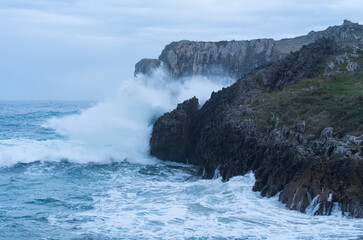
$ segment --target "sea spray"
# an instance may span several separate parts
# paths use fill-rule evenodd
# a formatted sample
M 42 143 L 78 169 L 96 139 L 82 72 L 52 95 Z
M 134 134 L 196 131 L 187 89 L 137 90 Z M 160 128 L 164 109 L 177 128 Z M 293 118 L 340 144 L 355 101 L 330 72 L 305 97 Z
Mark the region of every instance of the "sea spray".
M 121 99 L 117 95 L 98 104 L 90 103 L 54 102 L 0 103 L 0 154 L 0 239 L 178 239 L 182 238 L 211 239 L 360 239 L 363 235 L 363 219 L 351 219 L 341 216 L 337 205 L 332 216 L 315 216 L 289 210 L 279 201 L 277 196 L 270 198 L 262 198 L 258 192 L 251 191 L 256 181 L 252 173 L 232 178 L 227 183 L 218 178 L 213 180 L 197 179 L 198 168 L 189 165 L 153 160 L 141 151 L 137 152 L 143 159 L 122 160 L 124 143 L 108 141 L 107 135 L 102 135 L 102 127 L 96 124 L 104 124 L 106 120 L 113 117 L 116 122 L 120 104 L 115 101 Z M 163 92 L 169 102 L 165 101 L 158 105 L 145 105 L 153 108 L 151 114 L 138 123 L 146 124 L 144 128 L 136 128 L 150 131 L 153 119 L 164 112 L 174 108 L 181 97 L 188 90 L 178 91 L 178 85 L 193 90 L 197 84 L 197 90 L 203 91 L 210 80 L 195 79 L 181 83 L 171 82 L 176 85 L 167 90 L 168 85 L 155 86 L 157 93 Z M 84 134 L 88 129 L 101 134 L 99 138 Z M 121 141 L 128 136 L 115 134 Z M 59 124 L 56 129 L 51 128 L 51 123 Z M 138 147 L 136 143 L 131 142 L 129 147 Z M 118 153 L 121 160 L 114 159 Z M 142 84 L 155 84 L 150 81 Z M 55 117 L 48 122 L 49 116 Z M 205 93 L 207 99 L 210 93 Z
M 33 139 L 8 139 L 0 141 L 0 166 L 8 166 L 20 162 L 27 163 L 35 161 L 54 161 L 67 160 L 72 162 L 83 163 L 91 162 L 102 163 L 116 161 L 149 162 L 154 160 L 148 156 L 149 140 L 154 121 L 162 114 L 175 108 L 177 104 L 196 95 L 202 104 L 209 99 L 211 93 L 231 84 L 233 80 L 229 78 L 195 76 L 176 80 L 171 78 L 162 68 L 154 70 L 151 76 L 139 75 L 135 78 L 122 81 L 116 94 L 76 114 L 72 114 L 61 117 L 55 116 L 45 121 L 42 125 L 43 129 L 51 129 L 61 136 L 61 139 L 51 139 L 40 141 Z
M 140 161 L 140 159 L 148 159 L 147 155 L 149 147 L 148 143 L 153 123 L 157 117 L 165 112 L 173 109 L 179 103 L 194 96 L 200 97 L 202 104 L 209 98 L 212 91 L 218 90 L 227 84 L 231 83 L 230 79 L 217 82 L 221 79 L 214 79 L 203 77 L 194 77 L 182 79 L 179 81 L 170 79 L 166 73 L 159 68 L 150 77 L 143 75 L 139 76 L 134 79 L 123 81 L 116 95 L 101 102 L 77 115 L 73 115 L 63 118 L 58 118 L 50 119 L 45 126 L 53 128 L 60 134 L 67 136 L 71 139 L 80 141 L 95 149 L 100 149 L 109 148 L 109 156 L 100 156 L 100 160 L 109 157 L 118 161 L 126 159 L 130 161 Z

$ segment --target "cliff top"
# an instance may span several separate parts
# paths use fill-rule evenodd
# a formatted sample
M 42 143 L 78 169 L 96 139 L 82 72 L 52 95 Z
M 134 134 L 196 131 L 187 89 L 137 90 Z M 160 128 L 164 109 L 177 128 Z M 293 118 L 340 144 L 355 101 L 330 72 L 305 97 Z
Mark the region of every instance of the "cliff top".
M 140 73 L 143 74 L 151 74 L 156 67 L 163 66 L 170 74 L 174 79 L 193 75 L 216 76 L 228 76 L 235 79 L 242 77 L 256 68 L 282 59 L 292 52 L 298 51 L 303 46 L 312 43 L 321 38 L 330 38 L 341 44 L 363 43 L 363 26 L 344 19 L 344 24 L 337 26 L 332 26 L 322 31 L 312 31 L 306 35 L 287 39 L 282 39 L 277 41 L 267 38 L 262 39 L 244 40 L 220 41 L 216 42 L 192 41 L 185 40 L 173 42 L 165 46 L 158 59 L 148 60 L 143 59 L 135 65 L 135 76 Z

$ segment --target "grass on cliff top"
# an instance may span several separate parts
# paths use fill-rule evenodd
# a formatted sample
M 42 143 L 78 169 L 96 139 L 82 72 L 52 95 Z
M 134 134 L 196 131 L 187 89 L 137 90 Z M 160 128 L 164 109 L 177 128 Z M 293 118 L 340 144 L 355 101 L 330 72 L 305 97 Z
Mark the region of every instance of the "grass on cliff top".
M 342 137 L 346 134 L 359 135 L 363 133 L 363 57 L 359 57 L 358 61 L 359 69 L 352 73 L 340 73 L 329 77 L 321 76 L 311 79 L 304 79 L 293 85 L 286 87 L 283 91 L 269 93 L 265 93 L 252 100 L 251 103 L 255 110 L 254 117 L 255 121 L 261 126 L 266 126 L 270 124 L 270 120 L 273 115 L 279 118 L 279 129 L 284 125 L 293 130 L 301 120 L 306 120 L 306 130 L 305 135 L 312 134 L 319 136 L 321 130 L 327 127 L 334 127 L 334 132 L 336 137 Z

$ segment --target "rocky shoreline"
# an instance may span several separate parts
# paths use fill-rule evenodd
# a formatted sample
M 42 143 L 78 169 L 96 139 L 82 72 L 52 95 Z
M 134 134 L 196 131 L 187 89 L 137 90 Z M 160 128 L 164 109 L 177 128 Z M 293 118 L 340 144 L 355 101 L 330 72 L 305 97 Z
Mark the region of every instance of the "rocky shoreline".
M 268 123 L 259 120 L 253 101 L 263 101 L 262 95 L 280 92 L 304 79 L 314 79 L 326 71 L 331 59 L 360 44 L 360 38 L 354 43 L 346 33 L 344 39 L 350 39 L 342 44 L 339 38 L 320 38 L 297 51 L 263 67 L 258 67 L 229 87 L 212 94 L 211 98 L 199 109 L 198 99 L 192 98 L 179 105 L 174 111 L 165 114 L 155 122 L 150 143 L 150 154 L 161 159 L 194 164 L 204 169 L 204 178 L 212 178 L 218 172 L 226 182 L 233 176 L 245 174 L 250 171 L 254 171 L 256 182 L 253 191 L 260 191 L 262 196 L 270 197 L 279 194 L 279 200 L 289 208 L 303 212 L 309 211 L 319 215 L 329 215 L 334 208 L 340 208 L 344 215 L 363 218 L 363 135 L 355 137 L 346 133 L 344 138 L 339 138 L 330 126 L 325 126 L 317 137 L 309 132 L 306 122 L 302 118 L 292 129 L 280 123 L 278 117 L 271 113 Z M 341 28 L 346 28 L 349 23 L 344 23 Z M 363 101 L 359 97 L 357 101 Z

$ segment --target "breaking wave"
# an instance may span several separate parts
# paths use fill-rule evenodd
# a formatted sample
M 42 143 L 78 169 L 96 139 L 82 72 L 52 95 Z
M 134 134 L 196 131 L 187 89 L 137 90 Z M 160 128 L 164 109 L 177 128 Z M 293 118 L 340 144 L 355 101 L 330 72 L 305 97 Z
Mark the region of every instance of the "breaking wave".
M 149 162 L 154 160 L 148 156 L 149 140 L 153 123 L 160 115 L 175 108 L 177 104 L 196 95 L 202 105 L 210 96 L 211 92 L 219 90 L 225 86 L 230 85 L 233 81 L 228 78 L 196 76 L 179 80 L 172 80 L 160 67 L 150 76 L 140 75 L 132 79 L 123 81 L 116 94 L 79 113 L 61 117 L 57 116 L 51 117 L 42 124 L 43 129 L 52 129 L 63 138 L 40 140 L 16 138 L 0 140 L 0 165 L 7 166 L 20 162 L 25 163 L 36 161 L 53 161 L 66 160 L 79 163 L 120 161 Z

